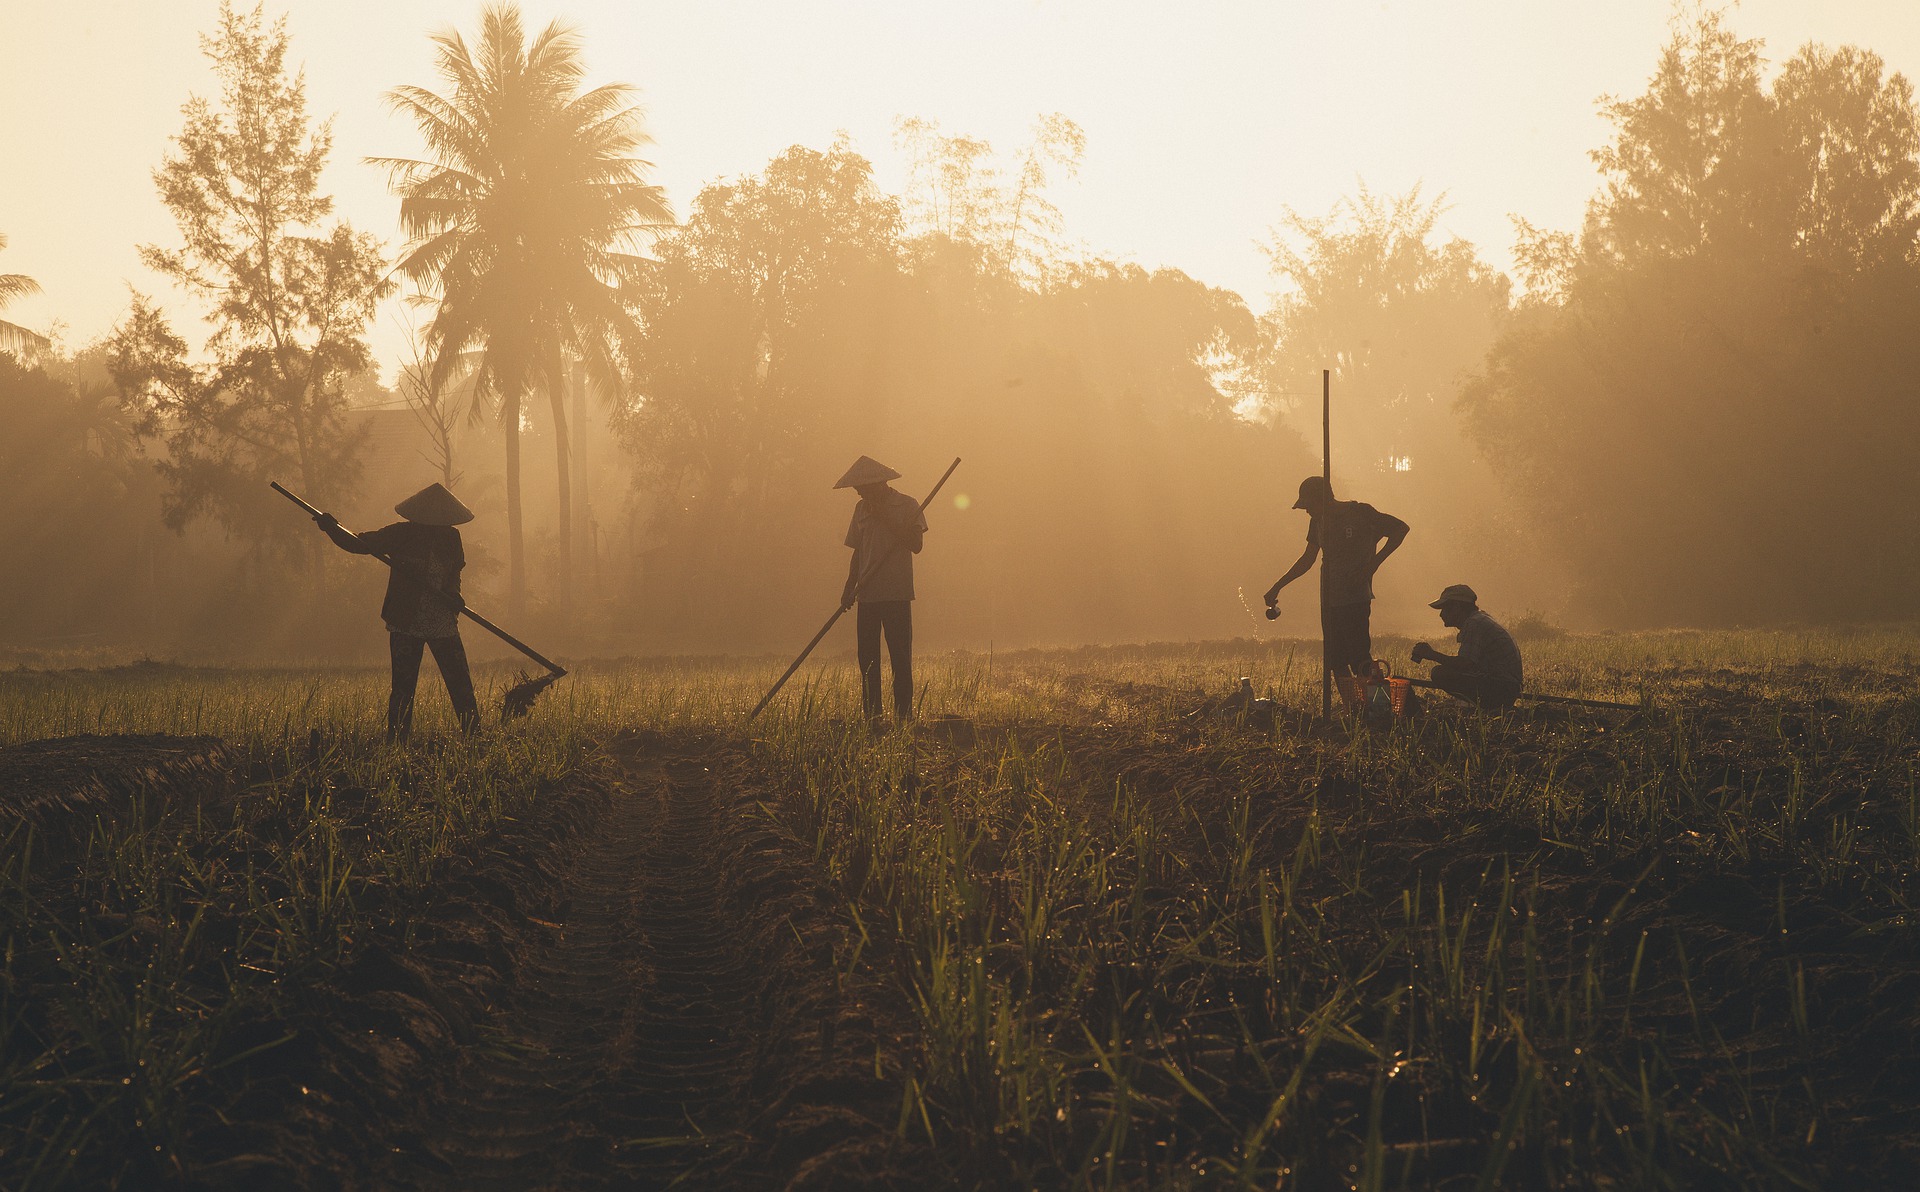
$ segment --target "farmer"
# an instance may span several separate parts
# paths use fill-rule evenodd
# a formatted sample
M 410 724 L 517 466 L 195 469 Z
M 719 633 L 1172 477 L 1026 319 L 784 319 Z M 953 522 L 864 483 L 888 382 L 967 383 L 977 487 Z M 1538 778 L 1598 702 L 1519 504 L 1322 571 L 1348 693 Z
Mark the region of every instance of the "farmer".
M 431 649 L 463 731 L 477 731 L 480 719 L 467 657 L 458 632 L 457 615 L 461 608 L 459 580 L 465 557 L 458 526 L 472 520 L 474 514 L 440 483 L 433 483 L 394 507 L 404 521 L 358 535 L 345 530 L 330 513 L 314 520 L 339 547 L 354 554 L 382 554 L 393 562 L 381 615 L 389 631 L 392 684 L 388 708 L 387 741 L 404 742 L 410 733 L 414 700 L 423 649 Z
M 1365 674 L 1371 663 L 1370 611 L 1373 597 L 1372 578 L 1381 563 L 1401 545 L 1410 529 L 1406 523 L 1363 502 L 1336 500 L 1329 481 L 1320 475 L 1302 480 L 1294 507 L 1310 513 L 1305 550 L 1292 567 L 1264 595 L 1270 618 L 1276 615 L 1280 591 L 1311 569 L 1321 550 L 1325 550 L 1322 622 L 1327 667 L 1335 673 Z
M 856 622 L 857 658 L 862 680 L 863 710 L 870 725 L 884 722 L 880 670 L 881 640 L 884 633 L 891 669 L 895 720 L 903 722 L 911 716 L 913 704 L 911 603 L 914 597 L 912 556 L 921 551 L 927 526 L 916 501 L 887 484 L 901 474 L 862 454 L 834 487 L 855 489 L 859 496 L 844 543 L 854 549 L 840 605 L 844 609 L 859 603 Z
M 1443 624 L 1458 631 L 1459 655 L 1445 655 L 1423 641 L 1413 645 L 1412 661 L 1436 663 L 1431 679 L 1439 688 L 1491 711 L 1512 706 L 1522 690 L 1522 657 L 1514 638 L 1486 612 L 1478 609 L 1476 592 L 1465 584 L 1448 585 L 1431 607 L 1438 610 Z

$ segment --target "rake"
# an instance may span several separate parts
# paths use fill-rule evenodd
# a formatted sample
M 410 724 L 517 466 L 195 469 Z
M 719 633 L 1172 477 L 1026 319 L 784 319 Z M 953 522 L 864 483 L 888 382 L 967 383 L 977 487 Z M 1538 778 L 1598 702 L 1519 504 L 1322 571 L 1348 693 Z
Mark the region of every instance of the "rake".
M 501 717 L 503 723 L 529 714 L 538 695 L 568 672 L 469 607 L 462 599 L 435 586 L 414 568 L 387 555 L 375 552 L 372 556 L 421 587 L 427 594 L 453 607 L 458 612 L 545 668 L 548 673 L 534 677 L 521 670 L 517 683 L 504 694 Z M 276 482 L 270 482 L 270 486 L 316 519 L 327 515 Z

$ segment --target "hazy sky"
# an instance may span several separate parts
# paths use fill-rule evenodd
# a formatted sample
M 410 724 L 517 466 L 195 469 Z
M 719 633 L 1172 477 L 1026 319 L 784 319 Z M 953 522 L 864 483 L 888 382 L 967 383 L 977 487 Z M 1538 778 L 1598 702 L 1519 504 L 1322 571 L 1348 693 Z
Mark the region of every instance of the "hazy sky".
M 594 79 L 639 86 L 654 138 L 655 176 L 682 212 L 703 182 L 757 170 L 788 144 L 824 145 L 843 129 L 895 187 L 902 179 L 891 136 L 896 115 L 917 115 L 1012 150 L 1036 114 L 1061 111 L 1088 135 L 1084 172 L 1056 194 L 1072 236 L 1094 250 L 1151 266 L 1172 265 L 1263 305 L 1271 285 L 1259 244 L 1287 206 L 1318 213 L 1359 184 L 1394 193 L 1419 182 L 1453 201 L 1444 225 L 1505 267 L 1512 212 L 1550 226 L 1574 226 L 1596 179 L 1587 153 L 1604 138 L 1595 98 L 1641 91 L 1674 15 L 1670 0 L 1390 0 L 1183 0 L 732 0 L 672 4 L 641 0 L 528 0 L 529 24 L 561 16 L 581 28 Z M 150 179 L 190 93 L 217 93 L 197 38 L 213 24 L 219 0 L 0 0 L 0 231 L 11 238 L 0 271 L 29 273 L 46 292 L 10 307 L 7 318 L 43 330 L 57 318 L 72 345 L 101 336 L 125 308 L 128 285 L 171 296 L 137 261 L 136 244 L 176 240 Z M 383 237 L 396 235 L 396 202 L 363 156 L 416 152 L 412 129 L 384 109 L 381 93 L 401 81 L 438 88 L 426 33 L 453 23 L 471 34 L 482 6 L 477 0 L 296 0 L 267 7 L 287 15 L 315 115 L 337 114 L 330 186 L 343 216 Z M 1920 71 L 1920 0 L 1748 0 L 1732 13 L 1736 30 L 1765 40 L 1775 62 L 1808 40 L 1867 45 L 1911 77 Z M 374 337 L 389 369 L 400 339 L 391 313 Z

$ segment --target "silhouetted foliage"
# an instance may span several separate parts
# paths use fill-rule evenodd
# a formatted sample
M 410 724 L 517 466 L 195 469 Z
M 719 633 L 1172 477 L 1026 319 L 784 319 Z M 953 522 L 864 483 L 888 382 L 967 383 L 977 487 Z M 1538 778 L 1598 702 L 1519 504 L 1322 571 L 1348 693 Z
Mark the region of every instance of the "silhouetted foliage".
M 349 381 L 373 365 L 363 334 L 379 299 L 390 291 L 378 242 L 342 223 L 321 227 L 333 206 L 318 184 L 332 143 L 328 124 L 308 121 L 302 77 L 287 74 L 285 19 L 266 25 L 259 8 L 245 15 L 223 4 L 217 30 L 202 43 L 222 83 L 219 106 L 195 97 L 185 107 L 186 123 L 154 180 L 185 241 L 181 249 L 143 248 L 146 264 L 210 305 L 209 364 L 197 364 L 161 309 L 139 296 L 111 338 L 111 369 L 122 391 L 147 412 L 142 429 L 165 439 L 166 522 L 176 529 L 210 516 L 259 547 L 312 545 L 266 485 L 271 478 L 289 481 L 320 505 L 344 498 L 356 472 L 355 444 L 343 425 Z
M 631 87 L 608 85 L 581 92 L 584 64 L 580 37 L 558 21 L 528 41 L 517 6 L 495 3 L 482 13 L 480 43 L 472 49 L 456 30 L 435 35 L 438 71 L 450 89 L 446 95 L 407 85 L 388 93 L 392 107 L 415 120 L 431 159 L 376 159 L 392 169 L 409 243 L 398 267 L 438 303 L 426 333 L 432 387 L 444 386 L 475 350 L 474 379 L 481 399 L 496 402 L 506 432 L 510 610 L 518 612 L 526 597 L 519 432 L 525 395 L 536 386 L 545 388 L 554 424 L 560 529 L 558 596 L 570 600 L 572 540 L 566 377 L 569 361 L 582 361 L 591 380 L 613 393 L 625 386 L 615 362 L 616 343 L 637 334 L 621 292 L 639 281 L 645 262 L 632 252 L 636 234 L 670 223 L 672 217 L 662 190 L 643 181 L 649 164 L 634 155 L 647 141 Z
M 1508 316 L 1510 285 L 1466 240 L 1438 233 L 1445 198 L 1426 199 L 1417 187 L 1400 196 L 1381 197 L 1364 188 L 1320 217 L 1290 211 L 1267 246 L 1274 274 L 1284 287 L 1263 320 L 1268 343 L 1259 363 L 1257 386 L 1243 392 L 1257 416 L 1289 422 L 1318 443 L 1322 368 L 1332 371 L 1334 436 L 1333 479 L 1342 495 L 1367 501 L 1408 520 L 1415 529 L 1376 586 L 1381 599 L 1406 604 L 1411 598 L 1468 576 L 1501 607 L 1540 597 L 1547 585 L 1516 549 L 1516 529 L 1504 514 L 1496 476 L 1464 434 L 1454 405 L 1462 385 L 1481 363 Z
M 1910 549 L 1920 518 L 1910 446 L 1920 428 L 1915 376 L 1920 376 L 1920 276 L 1914 237 L 1920 221 L 1920 127 L 1909 83 L 1865 50 L 1803 48 L 1766 87 L 1757 42 L 1739 39 L 1712 13 L 1674 38 L 1643 96 L 1604 105 L 1616 137 L 1595 155 L 1605 177 L 1576 244 L 1522 226 L 1522 256 L 1541 281 L 1462 399 L 1474 432 L 1501 465 L 1531 513 L 1576 569 L 1584 610 L 1608 624 L 1772 622 L 1910 615 L 1920 562 Z
M 0 354 L 0 473 L 0 554 L 8 563 L 0 572 L 0 606 L 7 608 L 5 640 L 76 647 L 106 636 L 124 642 L 127 626 L 144 627 L 148 620 L 145 601 L 152 598 L 153 539 L 163 534 L 155 517 L 160 485 L 150 466 L 138 455 L 130 418 L 102 376 L 87 384 L 24 365 L 5 352 Z M 99 373 L 98 359 L 90 361 L 90 372 Z
M 5 320 L 0 320 L 0 352 L 10 352 L 29 360 L 50 346 L 48 338 L 26 328 Z M 39 291 L 39 285 L 34 279 L 23 274 L 0 274 L 0 310 L 4 310 L 14 300 Z M 9 242 L 4 234 L 0 234 L 0 250 L 4 250 Z
M 827 151 L 789 149 L 758 176 L 710 186 L 695 201 L 685 228 L 660 242 L 660 265 L 639 289 L 646 335 L 633 355 L 636 399 L 624 423 L 652 508 L 652 530 L 637 582 L 642 621 L 674 625 L 690 639 L 723 642 L 772 627 L 788 635 L 834 600 L 846 562 L 838 543 L 849 505 L 828 487 L 856 454 L 872 453 L 908 473 L 902 491 L 922 494 L 952 454 L 968 461 L 931 515 L 923 591 L 936 631 L 976 638 L 1083 640 L 1187 633 L 1201 619 L 1219 634 L 1247 625 L 1234 588 L 1261 569 L 1273 515 L 1255 494 L 1292 487 L 1305 460 L 1295 435 L 1241 419 L 1213 382 L 1212 361 L 1222 352 L 1250 358 L 1258 343 L 1257 322 L 1238 298 L 1177 273 L 1095 261 L 1057 267 L 1048 281 L 1033 285 L 975 243 L 935 232 L 905 240 L 899 203 L 874 187 L 868 163 L 842 144 Z

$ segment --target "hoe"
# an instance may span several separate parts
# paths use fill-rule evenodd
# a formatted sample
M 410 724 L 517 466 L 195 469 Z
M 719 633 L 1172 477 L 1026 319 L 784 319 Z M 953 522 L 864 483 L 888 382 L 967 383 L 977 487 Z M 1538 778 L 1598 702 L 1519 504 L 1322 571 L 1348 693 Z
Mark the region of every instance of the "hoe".
M 751 723 L 773 699 L 848 609 L 843 606 L 836 609 L 792 663 L 748 714 L 746 722 Z M 920 504 L 919 511 L 922 516 L 961 461 L 956 458 Z M 862 576 L 862 582 L 873 574 L 892 552 L 884 551 L 869 564 Z
M 549 673 L 533 678 L 522 671 L 516 684 L 505 693 L 501 718 L 504 723 L 529 713 L 537 696 L 550 685 L 567 674 L 566 670 L 537 652 L 471 608 L 460 598 L 435 587 L 404 564 L 384 554 L 374 553 L 374 557 L 393 569 L 406 575 L 433 597 L 455 607 L 458 612 L 545 668 Z M 321 511 L 276 482 L 270 482 L 271 487 L 317 519 L 324 515 Z

